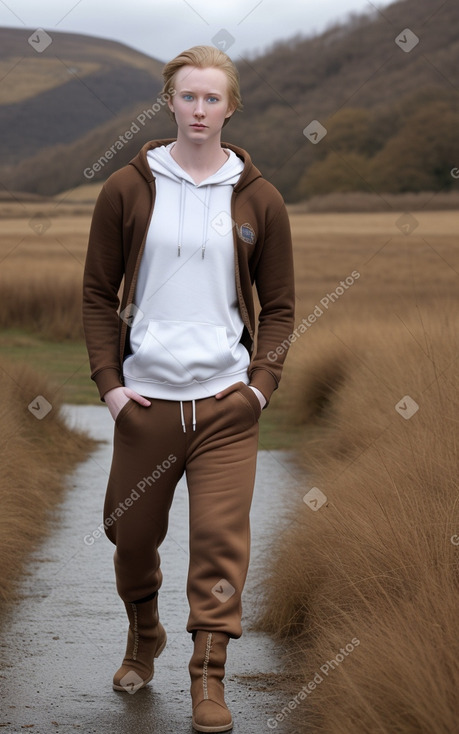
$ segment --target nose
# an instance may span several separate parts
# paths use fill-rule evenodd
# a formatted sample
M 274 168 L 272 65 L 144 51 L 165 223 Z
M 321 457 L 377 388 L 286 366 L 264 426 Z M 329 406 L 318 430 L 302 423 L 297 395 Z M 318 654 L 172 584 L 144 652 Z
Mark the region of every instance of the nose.
M 200 118 L 204 116 L 205 114 L 204 108 L 202 100 L 198 98 L 196 101 L 194 112 L 195 116 Z

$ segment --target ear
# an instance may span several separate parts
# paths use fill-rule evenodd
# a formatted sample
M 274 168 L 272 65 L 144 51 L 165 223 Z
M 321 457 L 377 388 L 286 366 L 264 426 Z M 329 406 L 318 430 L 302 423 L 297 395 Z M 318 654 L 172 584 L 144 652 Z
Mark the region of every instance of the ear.
M 174 111 L 171 99 L 168 99 L 167 102 L 169 108 L 171 112 L 175 112 Z
M 225 115 L 225 119 L 227 119 L 231 117 L 235 111 L 236 110 L 236 106 L 234 105 L 232 106 L 228 106 L 227 110 L 227 114 Z

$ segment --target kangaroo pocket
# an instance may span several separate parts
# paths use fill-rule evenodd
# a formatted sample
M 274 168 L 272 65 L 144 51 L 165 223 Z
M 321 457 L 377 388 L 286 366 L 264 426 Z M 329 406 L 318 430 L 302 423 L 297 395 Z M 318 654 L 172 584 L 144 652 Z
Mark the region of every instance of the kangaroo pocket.
M 135 380 L 182 386 L 208 380 L 227 370 L 231 372 L 237 360 L 229 347 L 225 327 L 206 323 L 150 320 L 148 327 L 139 349 L 125 360 L 123 368 L 125 376 Z

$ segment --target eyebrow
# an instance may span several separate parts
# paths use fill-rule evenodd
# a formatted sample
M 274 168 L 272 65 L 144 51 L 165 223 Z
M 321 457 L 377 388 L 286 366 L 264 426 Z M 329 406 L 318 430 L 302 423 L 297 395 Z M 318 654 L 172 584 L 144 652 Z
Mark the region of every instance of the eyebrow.
M 207 91 L 209 92 L 205 92 L 205 94 L 219 96 L 223 93 L 219 92 Z M 179 93 L 195 93 L 193 90 L 183 89 L 179 91 L 181 92 Z

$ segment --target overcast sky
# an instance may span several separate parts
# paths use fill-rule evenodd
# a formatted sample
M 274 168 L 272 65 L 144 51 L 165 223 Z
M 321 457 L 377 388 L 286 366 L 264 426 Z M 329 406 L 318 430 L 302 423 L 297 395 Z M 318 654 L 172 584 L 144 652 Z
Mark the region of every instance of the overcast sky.
M 0 0 L 0 26 L 22 27 L 35 29 L 41 27 L 51 33 L 55 30 L 88 34 L 122 42 L 162 61 L 167 61 L 185 48 L 198 44 L 217 45 L 219 41 L 226 42 L 222 47 L 236 61 L 237 56 L 258 53 L 277 40 L 287 39 L 298 33 L 309 35 L 323 30 L 334 21 L 345 19 L 350 12 L 383 11 L 391 0 L 153 0 L 49 0 L 42 2 L 35 0 Z M 225 33 L 217 35 L 223 29 Z

